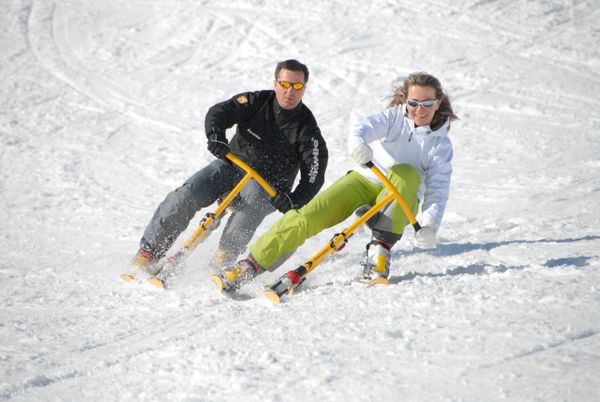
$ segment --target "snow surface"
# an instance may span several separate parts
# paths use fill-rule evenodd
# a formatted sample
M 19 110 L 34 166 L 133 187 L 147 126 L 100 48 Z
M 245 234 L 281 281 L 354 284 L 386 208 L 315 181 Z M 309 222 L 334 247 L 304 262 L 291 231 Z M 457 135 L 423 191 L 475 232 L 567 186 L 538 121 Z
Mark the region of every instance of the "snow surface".
M 133 400 L 229 401 L 570 400 L 600 400 L 600 93 L 600 3 L 596 0 L 431 0 L 231 1 L 151 0 L 3 0 L 0 11 L 0 400 L 32 401 Z M 212 159 L 205 147 L 203 119 L 208 107 L 241 91 L 271 88 L 275 62 L 292 57 L 308 63 L 312 73 L 305 99 L 320 124 L 331 151 L 326 186 L 353 166 L 344 145 L 352 123 L 385 107 L 394 86 L 409 72 L 423 69 L 441 78 L 461 118 L 451 129 L 455 152 L 453 186 L 437 250 L 416 249 L 411 228 L 393 252 L 392 286 L 367 289 L 356 283 L 367 232 L 356 234 L 346 249 L 315 269 L 304 289 L 286 303 L 275 307 L 261 293 L 262 286 L 307 259 L 350 220 L 310 240 L 278 272 L 266 274 L 243 290 L 241 300 L 227 300 L 213 290 L 206 264 L 219 236 L 208 238 L 167 292 L 124 284 L 117 277 L 126 270 L 145 226 L 163 196 Z M 260 234 L 279 217 L 274 214 L 261 226 Z M 206 211 L 201 210 L 186 236 Z

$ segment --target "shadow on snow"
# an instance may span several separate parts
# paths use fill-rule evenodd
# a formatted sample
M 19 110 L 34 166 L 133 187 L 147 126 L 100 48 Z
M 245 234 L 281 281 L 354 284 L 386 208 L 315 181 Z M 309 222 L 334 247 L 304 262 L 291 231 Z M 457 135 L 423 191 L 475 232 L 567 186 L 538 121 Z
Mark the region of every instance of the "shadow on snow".
M 521 244 L 560 243 L 572 243 L 582 241 L 588 241 L 599 240 L 600 236 L 586 236 L 581 238 L 559 239 L 520 240 L 486 243 L 480 244 L 474 243 L 452 244 L 440 244 L 434 251 L 429 251 L 416 248 L 408 252 L 404 251 L 395 252 L 406 256 L 425 252 L 439 256 L 451 256 L 478 250 L 488 251 L 503 246 Z M 497 266 L 488 264 L 480 263 L 482 264 L 472 264 L 464 267 L 460 266 L 447 270 L 443 273 L 421 273 L 412 271 L 402 276 L 394 276 L 390 277 L 390 283 L 395 284 L 405 281 L 409 281 L 419 277 L 437 278 L 441 277 L 463 275 L 479 275 L 494 272 L 504 272 L 510 270 L 521 270 L 529 266 L 528 265 L 518 266 L 507 266 L 503 264 Z M 582 267 L 588 265 L 589 261 L 592 257 L 582 256 L 547 260 L 542 266 L 553 268 L 563 266 L 571 266 Z
M 511 245 L 526 244 L 539 244 L 546 243 L 550 244 L 573 243 L 584 241 L 600 240 L 600 236 L 584 236 L 586 237 L 563 239 L 551 239 L 529 240 L 515 240 L 498 242 L 482 243 L 466 243 L 444 244 L 439 245 L 432 253 L 433 255 L 446 256 L 451 256 L 478 250 L 490 251 L 491 250 L 499 247 Z M 412 253 L 425 251 L 417 248 Z M 410 254 L 411 252 L 405 254 Z

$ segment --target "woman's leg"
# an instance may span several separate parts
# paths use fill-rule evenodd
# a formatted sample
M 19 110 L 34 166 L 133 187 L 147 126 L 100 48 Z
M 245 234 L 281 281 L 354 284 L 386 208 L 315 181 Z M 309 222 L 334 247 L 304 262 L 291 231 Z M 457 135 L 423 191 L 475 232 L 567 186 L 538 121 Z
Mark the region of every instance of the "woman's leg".
M 288 212 L 251 246 L 250 250 L 253 257 L 263 268 L 269 269 L 283 257 L 288 257 L 308 238 L 313 236 L 325 229 L 343 221 L 355 211 L 361 205 L 373 203 L 381 187 L 373 183 L 357 172 L 350 172 L 320 194 L 299 210 L 292 210 Z
M 398 202 L 392 201 L 377 215 L 377 219 L 369 225 L 373 232 L 371 241 L 366 247 L 366 257 L 364 265 L 363 277 L 368 280 L 387 280 L 389 273 L 391 249 L 396 242 L 401 238 L 403 231 L 409 220 Z M 404 199 L 413 213 L 417 214 L 418 204 L 417 196 L 420 179 L 418 172 L 410 165 L 402 164 L 393 166 L 388 172 L 387 177 Z M 387 195 L 388 191 L 383 187 L 377 198 L 381 199 Z
M 419 174 L 415 168 L 407 164 L 399 164 L 391 167 L 388 171 L 387 177 L 404 199 L 415 216 L 417 212 L 419 200 L 417 198 L 420 180 Z M 388 232 L 401 236 L 406 225 L 410 223 L 403 210 L 398 202 L 394 201 L 382 209 L 378 220 L 371 226 L 375 234 L 377 231 Z M 388 191 L 383 187 L 377 197 L 378 201 L 387 195 Z

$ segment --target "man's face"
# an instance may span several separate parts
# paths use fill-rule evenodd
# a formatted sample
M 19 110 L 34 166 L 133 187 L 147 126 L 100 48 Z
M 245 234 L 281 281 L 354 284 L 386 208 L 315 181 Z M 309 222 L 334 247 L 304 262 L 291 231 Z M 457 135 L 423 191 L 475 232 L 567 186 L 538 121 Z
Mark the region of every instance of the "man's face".
M 294 109 L 301 101 L 306 88 L 304 78 L 304 73 L 301 71 L 293 71 L 285 69 L 281 69 L 276 80 L 274 82 L 274 89 L 276 94 L 276 98 L 279 105 L 281 108 L 288 110 Z M 303 84 L 302 89 L 294 89 L 294 85 L 299 83 Z M 289 84 L 293 84 L 287 88 L 283 87 Z

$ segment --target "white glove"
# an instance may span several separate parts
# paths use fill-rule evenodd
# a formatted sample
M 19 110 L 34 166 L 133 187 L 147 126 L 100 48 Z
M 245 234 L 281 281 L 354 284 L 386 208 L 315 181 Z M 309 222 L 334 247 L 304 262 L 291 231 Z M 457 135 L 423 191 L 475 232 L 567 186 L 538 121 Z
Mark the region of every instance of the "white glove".
M 373 151 L 371 147 L 367 144 L 360 140 L 356 140 L 351 146 L 350 152 L 351 156 L 358 164 L 363 165 L 372 160 L 373 156 Z
M 436 231 L 434 227 L 430 226 L 424 226 L 414 234 L 417 242 L 418 247 L 425 249 L 435 248 L 437 243 L 436 236 Z

